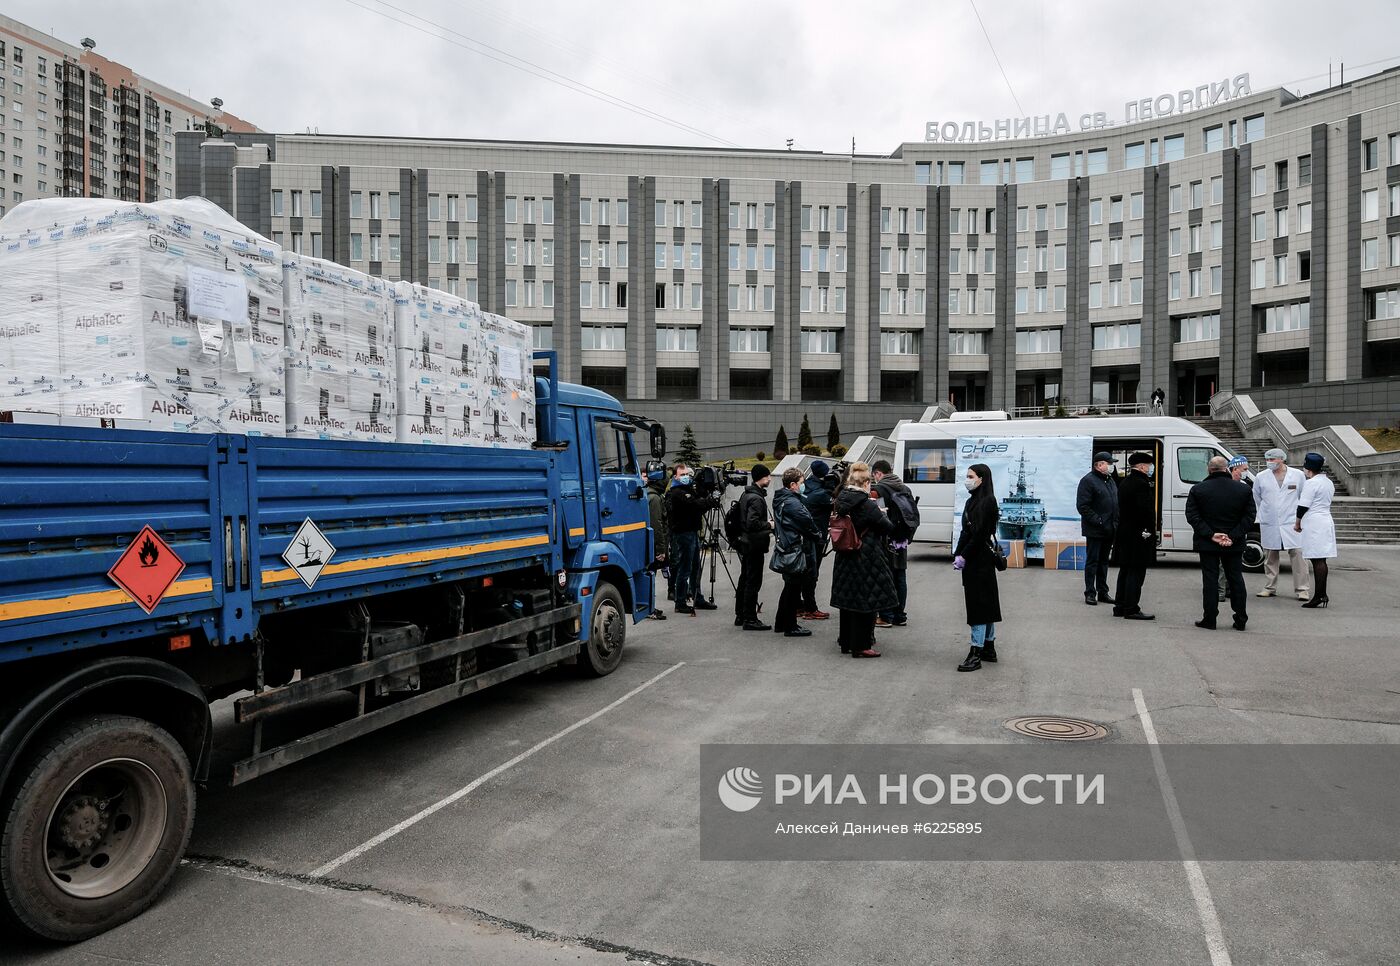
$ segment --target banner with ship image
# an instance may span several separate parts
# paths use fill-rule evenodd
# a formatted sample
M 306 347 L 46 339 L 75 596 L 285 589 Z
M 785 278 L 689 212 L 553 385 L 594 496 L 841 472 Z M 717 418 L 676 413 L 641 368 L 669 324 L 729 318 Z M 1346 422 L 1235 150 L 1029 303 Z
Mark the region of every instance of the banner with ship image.
M 953 542 L 955 546 L 962 527 L 962 512 L 969 495 L 964 484 L 967 468 L 981 462 L 990 468 L 1000 511 L 998 537 L 1003 540 L 1024 540 L 1027 559 L 1044 559 L 1046 542 L 1070 542 L 1081 539 L 1079 516 L 1075 505 L 1079 480 L 1091 467 L 1093 444 L 1092 437 L 962 437 L 957 440 L 957 484 L 954 494 Z

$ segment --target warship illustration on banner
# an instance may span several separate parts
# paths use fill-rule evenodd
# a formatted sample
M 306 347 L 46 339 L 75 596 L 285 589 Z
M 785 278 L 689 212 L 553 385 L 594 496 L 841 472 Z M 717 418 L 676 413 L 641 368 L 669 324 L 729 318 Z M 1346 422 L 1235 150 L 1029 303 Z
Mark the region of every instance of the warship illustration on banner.
M 1048 518 L 1044 505 L 1027 484 L 1025 452 L 1023 448 L 1020 457 L 1014 490 L 1003 498 L 1000 506 L 1001 514 L 998 526 L 998 534 L 1003 539 L 1024 541 L 1027 547 L 1043 546 L 1042 534 Z

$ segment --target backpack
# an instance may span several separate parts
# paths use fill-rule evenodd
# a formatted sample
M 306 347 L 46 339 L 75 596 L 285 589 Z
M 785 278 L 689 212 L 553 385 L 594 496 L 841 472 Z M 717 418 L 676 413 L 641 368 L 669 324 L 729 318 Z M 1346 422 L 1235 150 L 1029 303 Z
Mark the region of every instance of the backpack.
M 905 489 L 900 488 L 891 490 L 886 505 L 895 511 L 892 516 L 897 528 L 896 539 L 908 539 L 912 537 L 920 524 L 920 516 L 918 508 L 918 499 Z
M 742 497 L 733 502 L 725 513 L 723 520 L 723 525 L 725 537 L 730 546 L 737 550 L 741 549 L 744 536 L 742 520 L 741 503 Z
M 862 540 L 851 517 L 846 514 L 838 514 L 834 509 L 829 522 L 829 535 L 833 551 L 840 553 L 853 553 L 861 550 Z

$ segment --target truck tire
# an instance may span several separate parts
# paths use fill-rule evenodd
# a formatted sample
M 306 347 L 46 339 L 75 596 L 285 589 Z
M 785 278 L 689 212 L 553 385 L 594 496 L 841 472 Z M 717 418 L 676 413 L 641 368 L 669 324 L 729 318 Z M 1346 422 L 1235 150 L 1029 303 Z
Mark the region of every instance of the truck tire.
M 620 593 L 609 583 L 600 581 L 594 589 L 589 632 L 579 653 L 577 665 L 582 675 L 590 677 L 602 677 L 613 672 L 620 663 L 625 642 L 627 614 Z
M 190 762 L 180 744 L 164 729 L 136 717 L 102 714 L 72 722 L 44 741 L 17 773 L 17 791 L 4 804 L 0 834 L 0 907 L 24 930 L 52 941 L 75 942 L 90 938 L 138 915 L 154 902 L 170 882 L 187 845 L 193 822 L 195 798 Z

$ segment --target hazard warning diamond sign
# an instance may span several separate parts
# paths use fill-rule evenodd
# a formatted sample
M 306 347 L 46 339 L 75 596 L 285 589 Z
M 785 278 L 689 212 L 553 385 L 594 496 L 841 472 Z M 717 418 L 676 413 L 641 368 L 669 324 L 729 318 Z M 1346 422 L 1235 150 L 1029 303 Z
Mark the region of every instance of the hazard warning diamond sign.
M 108 572 L 108 577 L 130 596 L 146 613 L 150 614 L 185 568 L 185 564 L 150 526 L 145 526 Z
M 298 529 L 291 542 L 281 556 L 308 588 L 312 588 L 318 577 L 335 553 L 335 549 L 313 521 L 308 516 Z

